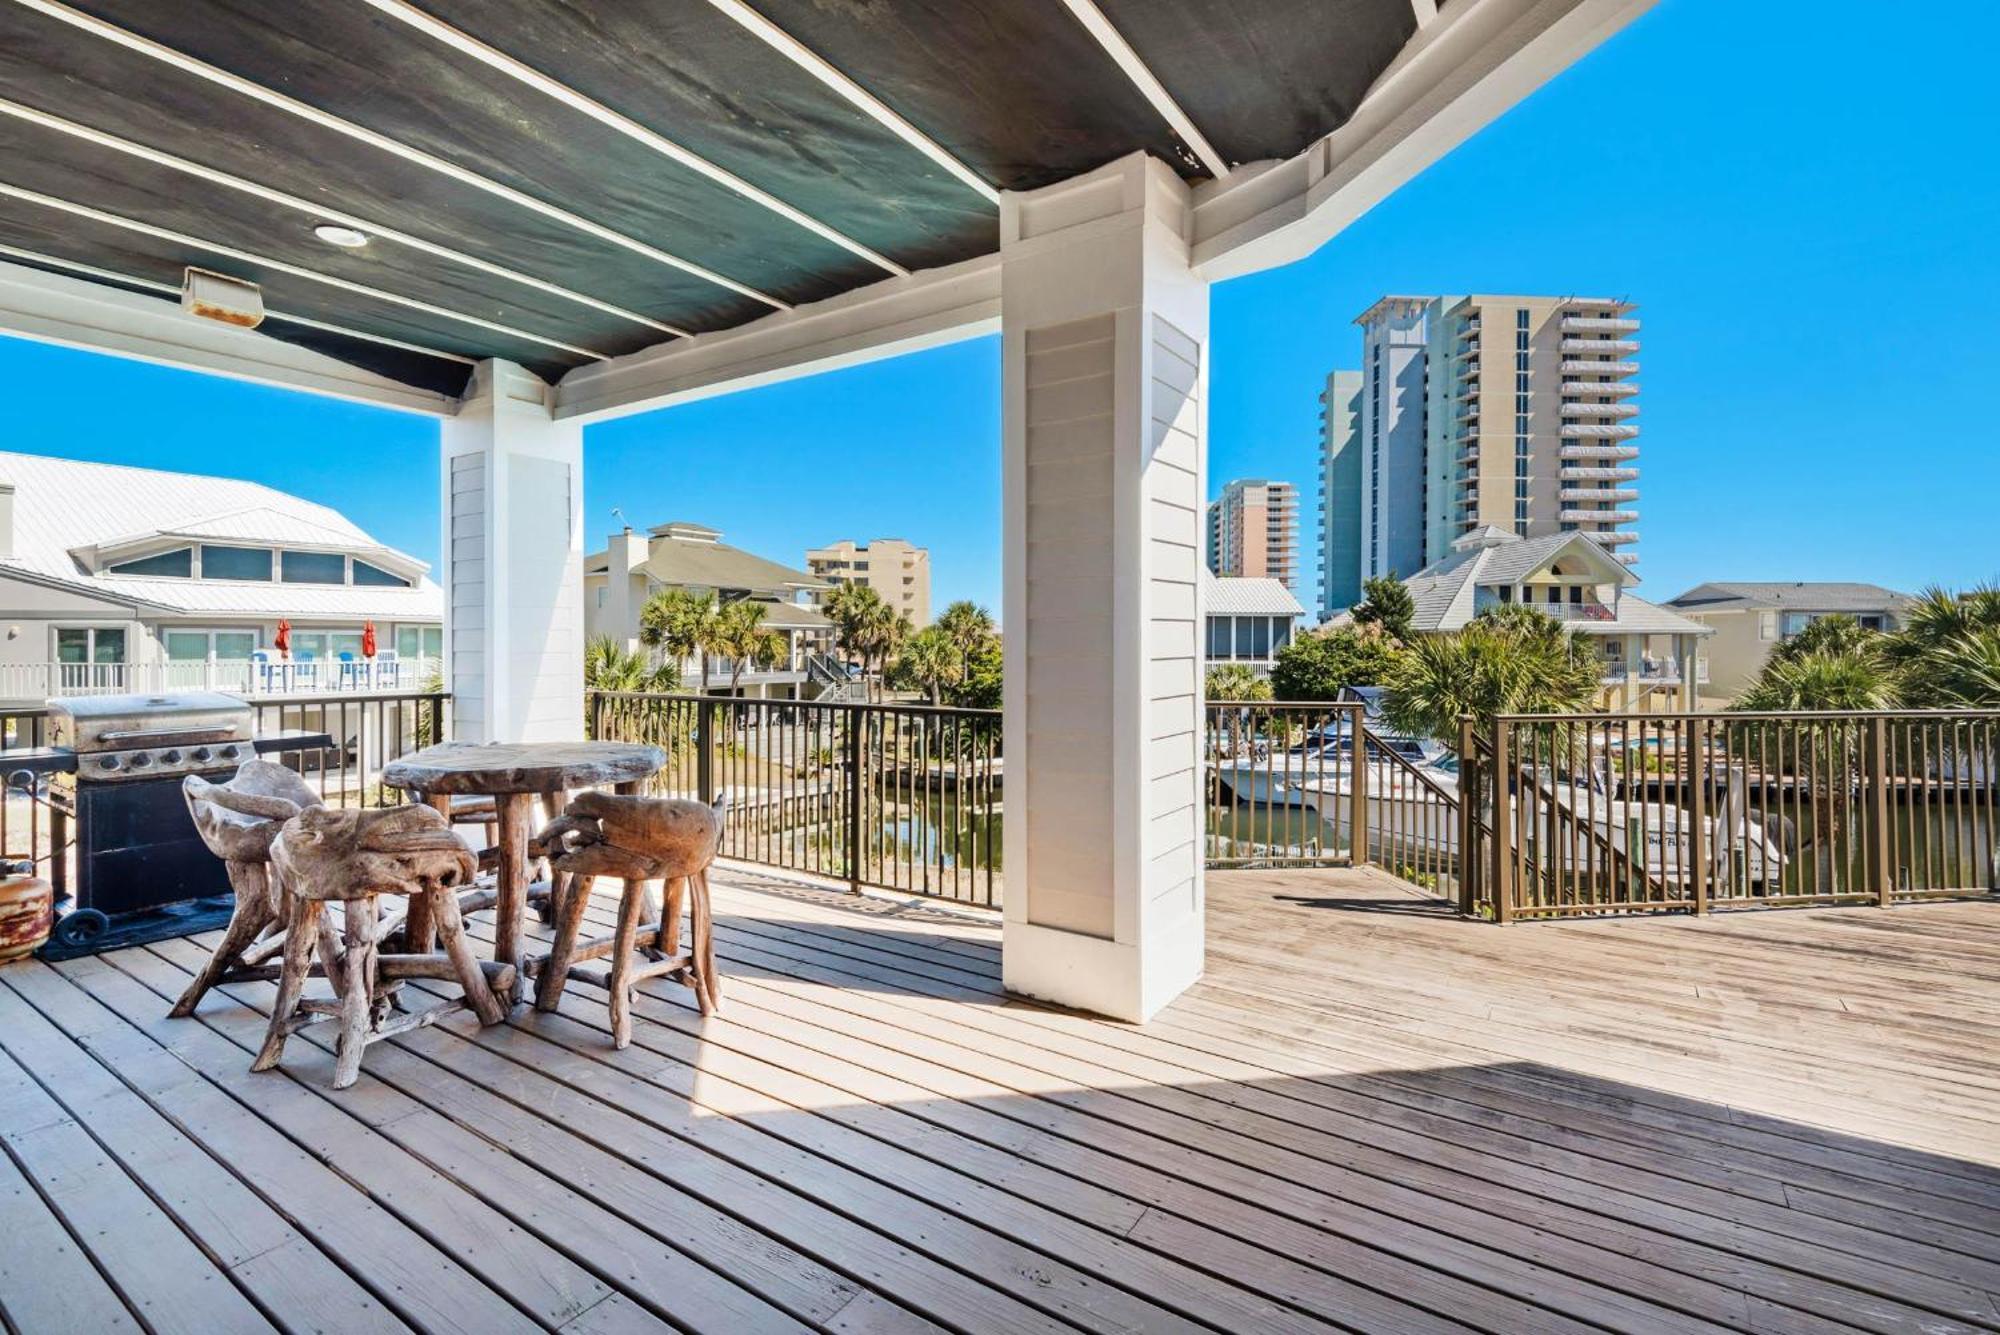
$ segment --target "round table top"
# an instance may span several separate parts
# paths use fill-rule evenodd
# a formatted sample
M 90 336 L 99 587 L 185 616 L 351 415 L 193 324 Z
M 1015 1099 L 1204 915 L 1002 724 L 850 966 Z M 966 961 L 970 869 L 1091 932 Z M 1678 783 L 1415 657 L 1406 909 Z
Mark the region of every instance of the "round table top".
M 535 794 L 645 779 L 666 766 L 667 755 L 661 748 L 645 743 L 588 742 L 492 743 L 447 742 L 428 747 L 388 763 L 381 774 L 385 785 L 431 794 Z

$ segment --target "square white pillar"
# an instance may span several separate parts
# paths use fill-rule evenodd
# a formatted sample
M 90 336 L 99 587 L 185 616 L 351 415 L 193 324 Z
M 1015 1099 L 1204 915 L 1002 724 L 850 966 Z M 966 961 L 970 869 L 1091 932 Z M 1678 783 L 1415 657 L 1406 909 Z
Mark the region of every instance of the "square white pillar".
M 1004 981 L 1012 991 L 1126 1020 L 1143 1021 L 1198 978 L 1203 970 L 1201 587 L 1209 288 L 1188 266 L 1189 190 L 1165 164 L 1138 153 L 1066 183 L 1002 198 L 1005 767 L 1006 771 Z
M 582 735 L 584 630 L 581 561 L 582 427 L 551 417 L 548 385 L 513 363 L 491 360 L 478 364 L 459 413 L 441 424 L 442 580 L 446 587 L 446 686 L 451 692 L 455 737 L 470 741 L 575 740 Z

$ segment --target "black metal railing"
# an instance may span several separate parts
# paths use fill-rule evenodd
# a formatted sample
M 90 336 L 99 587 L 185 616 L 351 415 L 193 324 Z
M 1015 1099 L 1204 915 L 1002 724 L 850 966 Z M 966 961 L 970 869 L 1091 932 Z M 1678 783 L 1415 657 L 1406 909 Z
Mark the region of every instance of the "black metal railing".
M 648 792 L 712 801 L 725 789 L 731 797 L 722 856 L 872 887 L 996 908 L 1001 898 L 1001 729 L 999 712 L 914 705 L 753 699 L 593 691 L 585 697 L 589 735 L 598 739 L 649 742 L 667 750 L 668 764 L 649 784 Z
M 1484 729 L 1466 728 L 1460 839 L 1472 851 L 1461 900 L 1464 911 L 1502 921 L 1661 910 L 1703 913 L 1724 907 L 1893 903 L 2000 891 L 2000 711 L 1757 713 L 1501 717 Z

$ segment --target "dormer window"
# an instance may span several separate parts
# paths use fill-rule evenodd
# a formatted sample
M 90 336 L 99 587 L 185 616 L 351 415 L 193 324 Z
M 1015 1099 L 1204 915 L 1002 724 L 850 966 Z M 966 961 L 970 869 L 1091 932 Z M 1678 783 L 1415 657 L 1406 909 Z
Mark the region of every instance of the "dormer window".
M 108 574 L 188 578 L 192 575 L 193 553 L 191 548 L 180 548 L 109 566 Z

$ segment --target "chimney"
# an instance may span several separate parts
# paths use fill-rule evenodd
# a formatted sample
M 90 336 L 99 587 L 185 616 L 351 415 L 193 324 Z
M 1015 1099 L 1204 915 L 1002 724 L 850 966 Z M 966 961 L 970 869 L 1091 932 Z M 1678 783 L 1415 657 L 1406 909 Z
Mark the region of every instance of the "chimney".
M 620 532 L 611 536 L 608 545 L 607 583 L 602 630 L 628 652 L 638 646 L 638 616 L 645 597 L 644 577 L 637 572 L 650 555 L 650 539 L 627 526 Z
M 15 486 L 10 483 L 0 483 L 0 558 L 11 558 L 15 553 Z

